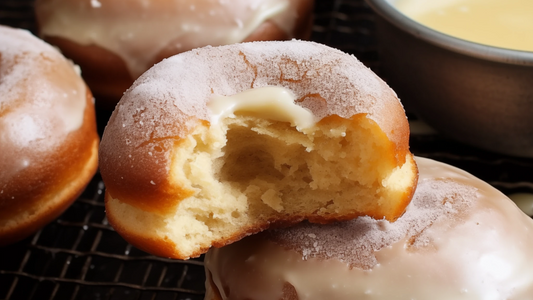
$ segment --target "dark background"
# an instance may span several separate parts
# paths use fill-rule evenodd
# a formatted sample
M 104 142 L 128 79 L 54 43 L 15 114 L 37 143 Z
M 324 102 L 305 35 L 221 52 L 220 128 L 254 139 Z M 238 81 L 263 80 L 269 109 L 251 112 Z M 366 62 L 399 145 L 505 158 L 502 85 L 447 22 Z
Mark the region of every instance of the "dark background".
M 155 257 L 138 250 L 127 243 L 109 226 L 105 216 L 103 198 L 104 186 L 98 173 L 81 197 L 59 218 L 32 236 L 18 243 L 0 249 L 0 299 L 203 299 L 205 277 L 201 258 L 187 261 L 177 261 Z M 524 192 L 533 194 L 533 159 L 516 158 L 483 151 L 457 143 L 438 134 L 423 134 L 411 133 L 411 150 L 415 155 L 432 158 L 462 168 L 488 182 L 506 194 Z M 362 0 L 316 0 L 315 17 L 312 40 L 332 46 L 354 55 L 380 75 L 380 62 L 374 35 L 374 14 Z M 0 24 L 35 30 L 32 0 L 0 0 Z M 99 127 L 103 129 L 109 115 L 109 111 L 98 111 Z M 409 120 L 416 120 L 416 116 L 408 113 Z

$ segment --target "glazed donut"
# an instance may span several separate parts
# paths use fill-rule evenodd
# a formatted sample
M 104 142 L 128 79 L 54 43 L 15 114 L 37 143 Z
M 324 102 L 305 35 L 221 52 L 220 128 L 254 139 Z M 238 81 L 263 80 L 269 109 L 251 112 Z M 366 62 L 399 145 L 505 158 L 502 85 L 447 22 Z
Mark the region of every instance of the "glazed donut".
M 267 231 L 219 249 L 212 248 L 205 256 L 207 279 L 205 300 L 224 299 L 273 300 L 358 299 L 379 300 L 402 299 L 427 299 L 438 300 L 461 299 L 495 299 L 518 300 L 530 299 L 533 294 L 533 220 L 520 211 L 512 201 L 488 184 L 457 168 L 431 160 L 416 157 L 420 174 L 417 190 L 405 214 L 394 223 L 362 216 L 354 220 L 327 225 L 301 224 L 292 228 Z
M 117 231 L 132 244 L 148 252 L 162 256 L 184 259 L 200 255 L 214 245 L 219 247 L 272 226 L 284 226 L 307 220 L 318 223 L 349 219 L 362 215 L 393 221 L 403 213 L 413 194 L 417 178 L 416 165 L 408 148 L 409 127 L 403 108 L 393 91 L 377 76 L 352 56 L 320 44 L 294 40 L 282 42 L 257 42 L 196 49 L 164 60 L 142 75 L 126 93 L 117 106 L 104 132 L 100 149 L 100 170 L 106 185 L 106 210 L 109 221 Z
M 0 26 L 0 203 L 0 245 L 5 245 L 24 238 L 55 218 L 69 206 L 83 190 L 96 172 L 98 162 L 97 158 L 99 138 L 97 134 L 93 97 L 74 66 L 54 48 L 32 35 L 27 31 Z
M 313 0 L 127 0 L 95 0 L 91 1 L 71 0 L 36 0 L 35 9 L 41 37 L 60 48 L 66 56 L 74 60 L 82 68 L 83 76 L 98 99 L 103 98 L 115 105 L 126 90 L 139 75 L 164 58 L 199 47 L 224 45 L 245 41 L 280 40 L 295 38 L 308 38 L 311 32 L 312 20 Z

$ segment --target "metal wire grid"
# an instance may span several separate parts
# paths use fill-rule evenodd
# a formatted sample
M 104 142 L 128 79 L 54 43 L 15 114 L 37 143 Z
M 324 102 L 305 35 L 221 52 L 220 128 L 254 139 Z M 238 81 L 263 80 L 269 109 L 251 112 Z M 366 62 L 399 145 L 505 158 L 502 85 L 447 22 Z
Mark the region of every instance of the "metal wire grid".
M 35 20 L 33 10 L 33 0 L 0 0 L 0 24 L 9 25 L 9 26 L 27 29 L 35 32 Z
M 160 258 L 149 255 L 129 245 L 108 225 L 105 215 L 103 200 L 104 185 L 97 174 L 80 198 L 59 218 L 26 240 L 0 249 L 0 299 L 203 299 L 205 277 L 201 258 L 187 261 L 179 261 Z M 519 192 L 533 193 L 533 160 L 507 157 L 464 146 L 437 134 L 412 134 L 411 139 L 411 149 L 416 155 L 433 158 L 462 168 L 487 181 L 507 194 Z M 317 0 L 315 11 L 315 22 L 312 39 L 355 55 L 373 70 L 379 72 L 379 61 L 373 33 L 374 27 L 373 14 L 362 0 Z M 32 1 L 10 0 L 0 0 L 0 23 L 23 28 L 34 30 L 33 8 Z M 98 119 L 106 122 L 105 114 Z
M 533 194 L 533 159 L 507 156 L 493 153 L 464 145 L 449 139 L 439 134 L 425 135 L 420 135 L 412 134 L 410 141 L 411 151 L 416 155 L 430 158 L 453 165 L 469 172 L 487 182 L 508 196 L 517 193 L 526 193 Z
M 323 0 L 315 0 L 315 20 L 313 29 L 312 40 L 340 49 L 348 53 L 353 54 L 367 66 L 377 71 L 379 64 L 376 46 L 376 42 L 373 35 L 374 29 L 374 14 L 363 0 L 337 0 L 333 1 Z
M 190 299 L 203 299 L 205 275 L 201 258 L 187 261 L 170 260 L 149 255 L 129 245 L 110 227 L 105 216 L 103 197 L 104 186 L 98 174 L 91 182 L 83 195 L 57 220 L 24 241 L 0 250 L 0 298 L 5 299 Z

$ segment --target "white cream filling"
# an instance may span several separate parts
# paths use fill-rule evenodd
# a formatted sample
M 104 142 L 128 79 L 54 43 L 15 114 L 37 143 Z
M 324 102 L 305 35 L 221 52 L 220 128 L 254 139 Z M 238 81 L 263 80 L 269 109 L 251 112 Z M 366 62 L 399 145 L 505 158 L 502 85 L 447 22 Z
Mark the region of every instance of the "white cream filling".
M 212 113 L 212 124 L 217 124 L 221 120 L 228 117 L 235 117 L 234 113 L 239 111 L 251 113 L 261 118 L 284 122 L 289 122 L 300 131 L 313 127 L 316 123 L 316 118 L 311 111 L 295 104 L 295 95 L 288 89 L 282 87 L 272 86 L 267 86 L 261 88 L 249 89 L 235 95 L 227 96 L 213 95 L 209 101 L 208 106 Z

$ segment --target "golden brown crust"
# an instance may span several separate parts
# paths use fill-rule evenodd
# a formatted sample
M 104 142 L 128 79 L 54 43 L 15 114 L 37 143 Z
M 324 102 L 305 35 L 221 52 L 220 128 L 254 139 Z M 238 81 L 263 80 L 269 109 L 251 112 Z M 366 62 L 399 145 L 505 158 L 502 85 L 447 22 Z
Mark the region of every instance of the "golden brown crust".
M 118 160 L 113 159 L 107 160 L 100 164 L 100 171 L 105 174 L 106 194 L 110 193 L 114 199 L 130 199 L 135 202 L 135 206 L 143 210 L 164 214 L 175 206 L 176 199 L 184 199 L 193 194 L 194 192 L 172 182 L 169 176 L 170 166 L 166 166 L 162 167 L 159 163 L 153 163 L 155 161 L 170 163 L 168 157 L 174 145 L 177 145 L 184 140 L 174 137 L 170 137 L 167 139 L 159 141 L 153 141 L 161 145 L 156 147 L 149 153 L 144 153 L 140 156 L 136 157 L 136 162 L 128 165 L 124 164 Z M 101 148 L 100 151 L 107 158 L 110 153 L 106 150 Z M 115 113 L 110 118 L 109 123 L 115 123 Z M 127 176 L 120 175 L 127 170 Z M 171 143 L 163 143 L 166 141 L 171 140 Z M 151 183 L 157 181 L 157 186 Z M 148 181 L 146 175 L 150 177 Z M 135 186 L 134 190 L 130 186 Z M 132 176 L 128 175 L 139 174 Z
M 135 79 L 131 76 L 126 64 L 120 56 L 108 50 L 94 44 L 88 45 L 82 45 L 73 41 L 57 36 L 49 36 L 41 34 L 42 38 L 46 41 L 60 48 L 64 55 L 72 60 L 81 67 L 83 77 L 99 101 L 96 105 L 108 109 L 113 109 L 116 104 L 120 99 L 125 91 L 131 86 Z M 274 40 L 286 40 L 294 38 L 299 39 L 309 39 L 311 34 L 313 17 L 312 14 L 314 4 L 314 0 L 290 0 L 296 2 L 296 9 L 297 17 L 295 21 L 295 26 L 290 35 L 280 28 L 273 22 L 269 20 L 263 23 L 242 42 Z M 181 44 L 179 39 L 176 41 L 172 41 L 158 53 L 150 65 L 154 64 L 173 55 L 183 52 L 185 50 L 175 47 Z M 37 6 L 37 10 L 47 2 L 43 0 Z
M 121 217 L 114 214 L 117 210 L 110 204 L 111 196 L 106 191 L 105 198 L 107 210 L 106 213 L 110 225 L 127 241 L 131 244 L 142 250 L 157 256 L 172 258 L 182 259 L 190 257 L 198 257 L 209 250 L 210 247 L 199 248 L 195 253 L 182 253 L 173 241 L 168 238 L 159 238 L 149 231 L 135 232 L 131 230 L 131 224 L 125 223 Z M 268 228 L 285 227 L 301 222 L 304 217 L 294 216 L 289 219 L 283 220 L 277 220 L 270 223 L 252 224 L 247 228 L 242 228 L 242 230 L 236 233 L 231 237 L 221 240 L 213 241 L 213 247 L 222 247 L 232 243 L 252 234 L 260 232 Z
M 0 246 L 9 244 L 25 238 L 60 215 L 81 193 L 96 172 L 98 164 L 98 148 L 99 138 L 96 132 L 96 121 L 92 93 L 86 88 L 86 106 L 83 118 L 83 125 L 77 130 L 64 137 L 57 137 L 63 144 L 54 152 L 46 153 L 44 157 L 38 150 L 30 159 L 35 162 L 23 171 L 19 173 L 4 186 L 3 195 L 9 195 L 9 197 L 0 197 L 0 220 L 2 220 L 0 228 Z
M 151 233 L 139 234 L 127 229 L 127 224 L 123 224 L 120 217 L 115 215 L 112 210 L 110 211 L 106 211 L 106 216 L 111 226 L 127 241 L 141 250 L 162 257 L 166 257 L 170 258 L 183 256 L 180 252 L 176 250 L 176 244 L 167 238 L 165 239 L 161 239 L 154 237 Z M 108 205 L 109 195 L 107 192 L 105 196 L 106 205 Z

